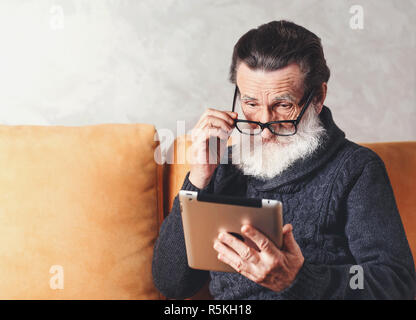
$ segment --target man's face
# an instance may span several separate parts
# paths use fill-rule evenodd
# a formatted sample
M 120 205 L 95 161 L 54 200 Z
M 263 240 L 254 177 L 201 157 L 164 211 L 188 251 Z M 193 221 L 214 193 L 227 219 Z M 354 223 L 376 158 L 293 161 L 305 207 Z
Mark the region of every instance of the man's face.
M 240 63 L 237 69 L 237 74 L 236 81 L 240 92 L 241 106 L 243 112 L 247 120 L 257 121 L 265 123 L 270 121 L 287 120 L 292 120 L 296 119 L 301 110 L 298 104 L 304 94 L 303 85 L 303 74 L 297 64 L 293 63 L 281 69 L 274 71 L 251 70 L 245 63 Z M 269 142 L 278 140 L 280 139 L 266 129 L 261 134 L 263 142 Z
M 297 134 L 290 136 L 276 136 L 267 129 L 263 130 L 260 136 L 240 135 L 241 140 L 235 146 L 236 154 L 240 157 L 238 166 L 245 174 L 254 176 L 263 179 L 269 179 L 281 173 L 298 159 L 307 157 L 313 153 L 326 136 L 326 131 L 319 117 L 326 91 L 326 84 L 322 84 L 324 93 L 322 101 L 313 102 L 305 112 L 297 128 Z M 303 85 L 303 75 L 296 63 L 276 71 L 268 72 L 250 70 L 243 62 L 237 69 L 237 85 L 240 91 L 241 99 L 241 108 L 245 116 L 249 120 L 266 123 L 271 121 L 288 120 L 293 120 L 297 118 L 302 108 L 298 105 L 304 94 Z M 246 149 L 244 139 L 250 139 L 253 148 Z

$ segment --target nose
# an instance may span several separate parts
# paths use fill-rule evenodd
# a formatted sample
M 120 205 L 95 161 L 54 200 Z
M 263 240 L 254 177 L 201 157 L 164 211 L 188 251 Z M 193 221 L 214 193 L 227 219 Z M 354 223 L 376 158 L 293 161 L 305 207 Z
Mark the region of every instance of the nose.
M 270 108 L 262 108 L 262 109 L 259 121 L 263 123 L 267 123 L 268 122 L 273 121 L 273 117 L 272 112 L 268 109 Z M 267 128 L 266 128 L 262 131 L 261 135 L 262 139 L 266 141 L 271 139 L 274 138 L 274 134 Z

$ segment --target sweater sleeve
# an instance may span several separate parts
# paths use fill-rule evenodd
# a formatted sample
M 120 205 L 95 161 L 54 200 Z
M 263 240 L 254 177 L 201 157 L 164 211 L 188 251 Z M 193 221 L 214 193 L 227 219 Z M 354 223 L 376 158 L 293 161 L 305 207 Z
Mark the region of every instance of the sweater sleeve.
M 167 298 L 182 299 L 190 297 L 199 291 L 209 278 L 209 272 L 190 268 L 188 265 L 181 215 L 178 196 L 176 196 L 170 213 L 163 222 L 160 230 L 158 238 L 155 243 L 152 265 L 152 269 L 153 281 L 157 289 Z M 182 189 L 192 191 L 201 191 L 189 181 L 189 172 L 183 183 Z
M 279 293 L 281 298 L 296 299 L 415 299 L 415 269 L 413 259 L 396 204 L 393 191 L 384 164 L 381 159 L 368 162 L 348 193 L 344 203 L 346 213 L 345 232 L 350 250 L 358 267 L 350 268 L 354 265 L 315 265 L 306 261 L 291 286 Z M 361 269 L 363 278 L 361 284 L 359 276 Z

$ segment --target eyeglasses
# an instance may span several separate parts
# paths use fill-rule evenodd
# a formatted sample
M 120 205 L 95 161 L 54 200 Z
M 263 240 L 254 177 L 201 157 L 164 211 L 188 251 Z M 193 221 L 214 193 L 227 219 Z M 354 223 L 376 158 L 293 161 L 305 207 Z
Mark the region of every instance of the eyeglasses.
M 257 135 L 261 133 L 264 129 L 268 129 L 274 134 L 280 136 L 291 136 L 297 133 L 297 127 L 300 122 L 303 115 L 310 104 L 314 95 L 314 90 L 311 90 L 305 103 L 303 108 L 296 120 L 289 120 L 273 121 L 265 123 L 254 121 L 249 120 L 235 119 L 234 122 L 238 131 L 243 134 L 253 135 Z M 232 108 L 232 112 L 234 112 L 238 91 L 238 87 L 236 86 L 234 95 Z M 302 97 L 300 105 L 304 99 Z

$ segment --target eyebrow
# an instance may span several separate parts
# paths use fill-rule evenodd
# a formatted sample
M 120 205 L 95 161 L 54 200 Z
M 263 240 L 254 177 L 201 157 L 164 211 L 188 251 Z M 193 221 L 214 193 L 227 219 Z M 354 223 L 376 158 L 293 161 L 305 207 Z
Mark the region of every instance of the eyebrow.
M 288 94 L 283 94 L 285 95 L 281 95 L 276 97 L 271 101 L 274 102 L 283 100 L 287 100 L 291 102 L 295 102 L 296 101 L 294 97 L 292 95 Z M 241 100 L 246 101 L 256 101 L 259 99 L 245 95 L 241 98 Z

